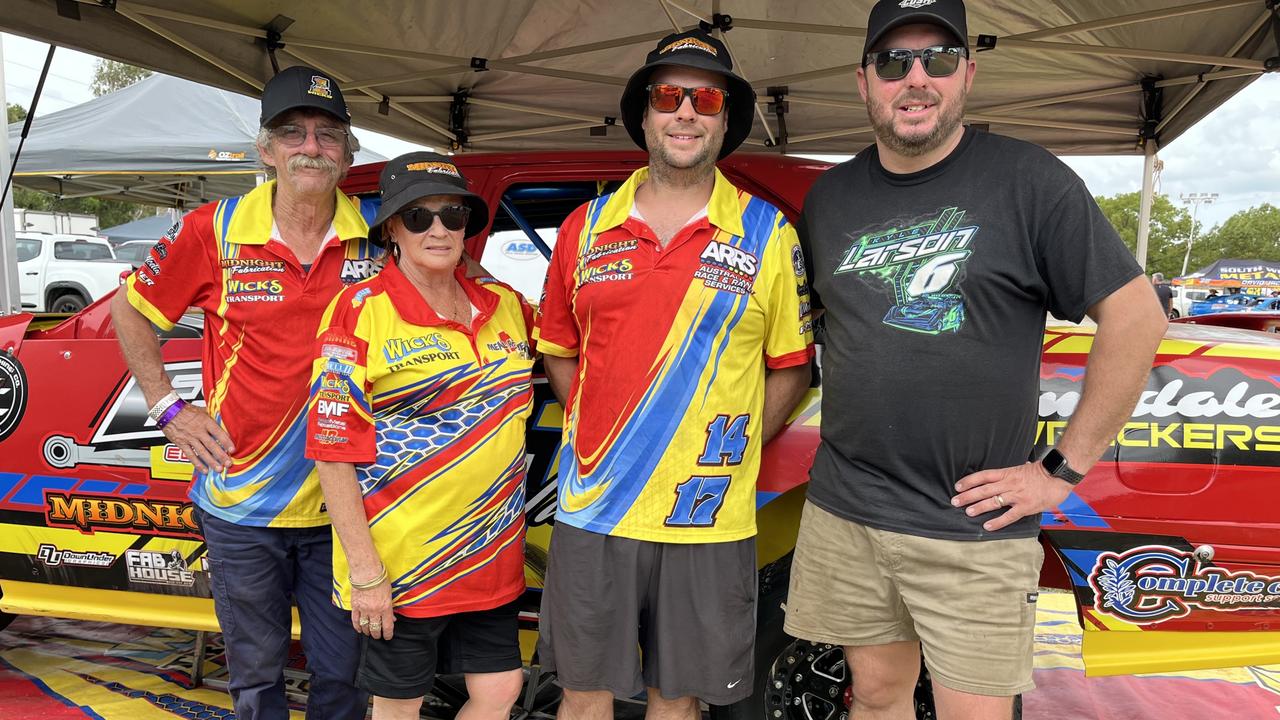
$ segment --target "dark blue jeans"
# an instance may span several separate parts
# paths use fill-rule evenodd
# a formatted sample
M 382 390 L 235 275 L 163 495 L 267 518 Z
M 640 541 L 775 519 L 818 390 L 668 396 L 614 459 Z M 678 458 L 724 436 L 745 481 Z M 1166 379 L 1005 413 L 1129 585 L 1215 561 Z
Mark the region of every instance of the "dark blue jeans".
M 291 639 L 291 603 L 297 604 L 301 621 L 301 638 L 311 679 L 306 716 L 309 720 L 354 720 L 366 718 L 368 695 L 354 686 L 360 646 L 348 613 L 332 604 L 332 540 L 330 527 L 300 528 L 271 528 L 236 525 L 212 516 L 197 507 L 195 513 L 208 546 L 208 557 L 216 614 L 222 629 L 229 672 L 229 688 L 238 720 L 279 720 L 289 718 L 283 676 Z

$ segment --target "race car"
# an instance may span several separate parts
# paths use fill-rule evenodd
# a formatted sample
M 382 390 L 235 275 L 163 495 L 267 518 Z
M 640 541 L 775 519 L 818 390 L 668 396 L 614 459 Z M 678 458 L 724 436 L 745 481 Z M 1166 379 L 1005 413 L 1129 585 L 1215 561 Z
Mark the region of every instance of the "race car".
M 1090 675 L 1280 663 L 1280 581 L 1280 501 L 1275 480 L 1280 457 L 1280 339 L 1276 334 L 1181 323 L 1169 328 L 1140 401 L 1112 446 L 1069 500 L 1042 517 L 1042 541 L 1047 549 L 1041 584 L 1072 591 L 1084 629 L 1084 658 Z M 215 631 L 206 555 L 187 496 L 192 465 L 148 420 L 142 395 L 120 356 L 105 299 L 68 319 L 20 314 L 0 320 L 0 611 Z M 765 448 L 757 490 L 759 603 L 755 696 L 715 712 L 719 717 L 836 720 L 845 709 L 849 681 L 839 649 L 793 639 L 782 633 L 783 606 L 807 475 L 819 442 L 821 383 L 807 394 L 784 431 Z M 542 273 L 556 227 L 578 204 L 611 190 L 647 160 L 641 153 L 460 154 L 454 159 L 497 215 L 467 250 L 489 268 L 493 253 L 505 248 L 512 271 L 531 277 L 499 277 L 519 286 Z M 546 550 L 554 524 L 557 453 L 563 414 L 544 380 L 538 379 L 528 433 L 526 591 L 521 616 L 526 658 L 532 660 Z M 1093 329 L 1066 325 L 1045 331 L 1036 442 L 1038 453 L 1056 444 L 1079 401 Z M 796 218 L 806 189 L 827 165 L 797 158 L 737 153 L 720 164 L 728 179 Z M 163 358 L 179 396 L 200 403 L 200 318 L 191 316 L 163 335 Z M 354 168 L 344 189 L 366 198 L 371 213 L 380 165 Z M 925 331 L 946 331 L 953 316 L 944 302 L 911 314 Z M 928 711 L 927 681 L 917 691 L 921 713 Z
M 1256 295 L 1244 293 L 1234 293 L 1226 295 L 1217 296 L 1194 302 L 1191 305 L 1189 315 L 1195 316 L 1221 312 L 1243 311 L 1257 303 L 1260 298 Z

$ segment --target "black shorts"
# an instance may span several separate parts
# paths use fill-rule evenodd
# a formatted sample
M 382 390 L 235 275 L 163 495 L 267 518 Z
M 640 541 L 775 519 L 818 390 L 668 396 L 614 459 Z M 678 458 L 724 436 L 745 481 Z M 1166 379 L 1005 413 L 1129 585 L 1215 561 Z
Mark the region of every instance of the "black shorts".
M 648 687 L 657 689 L 664 698 L 696 697 L 711 704 L 729 704 L 752 695 L 757 588 L 755 538 L 719 543 L 685 544 L 644 541 L 598 534 L 559 523 L 552 536 L 539 625 L 538 660 L 544 668 L 555 671 L 562 687 L 579 691 L 608 690 L 621 699 L 636 696 Z
M 503 672 L 521 668 L 523 664 L 518 637 L 518 600 L 494 609 L 427 618 L 396 617 L 392 639 L 388 641 L 361 635 L 361 652 L 356 686 L 377 696 L 396 699 L 410 699 L 424 696 L 429 692 L 436 674 Z

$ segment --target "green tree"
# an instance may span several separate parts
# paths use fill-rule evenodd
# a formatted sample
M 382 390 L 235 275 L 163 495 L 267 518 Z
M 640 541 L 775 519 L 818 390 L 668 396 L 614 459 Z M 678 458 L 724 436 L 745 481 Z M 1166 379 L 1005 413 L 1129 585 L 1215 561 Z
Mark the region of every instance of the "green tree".
M 142 68 L 106 59 L 99 59 L 96 63 L 90 88 L 94 96 L 98 97 L 127 87 L 151 75 L 152 71 Z
M 1221 259 L 1253 259 L 1280 261 L 1280 209 L 1267 203 L 1235 213 L 1221 225 L 1214 228 L 1196 241 L 1192 251 L 1189 271 L 1199 268 Z
M 27 110 L 19 104 L 10 103 L 7 107 L 8 113 L 8 123 L 11 124 L 25 119 L 27 115 Z
M 1191 236 L 1192 218 L 1185 208 L 1178 207 L 1165 195 L 1156 195 L 1153 200 L 1148 240 L 1147 273 L 1160 272 L 1170 279 L 1179 275 L 1187 240 Z M 1140 192 L 1127 193 L 1095 198 L 1103 212 L 1131 251 L 1136 253 L 1138 224 L 1140 205 Z

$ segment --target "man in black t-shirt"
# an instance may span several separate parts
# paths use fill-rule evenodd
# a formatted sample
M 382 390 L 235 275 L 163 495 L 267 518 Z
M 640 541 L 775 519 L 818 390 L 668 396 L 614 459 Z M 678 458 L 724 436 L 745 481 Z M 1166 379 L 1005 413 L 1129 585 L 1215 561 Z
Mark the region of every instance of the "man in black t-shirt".
M 962 0 L 882 0 L 872 9 L 858 82 L 877 138 L 874 146 L 822 176 L 809 193 L 799 230 L 808 255 L 815 301 L 825 307 L 826 341 L 821 445 L 815 459 L 792 571 L 786 630 L 795 636 L 845 647 L 854 684 L 852 717 L 909 717 L 922 643 L 941 719 L 1009 718 L 1012 696 L 1030 689 L 1036 594 L 1042 555 L 1037 538 L 1040 513 L 1060 505 L 1107 447 L 1135 406 L 1166 323 L 1150 285 L 1076 174 L 1035 145 L 963 127 L 964 102 L 974 77 Z M 1031 458 L 1045 312 L 1079 322 L 1086 314 L 1098 323 L 1083 396 L 1059 444 L 1044 458 Z
M 1171 315 L 1172 303 L 1174 293 L 1170 284 L 1166 282 L 1163 274 L 1158 272 L 1151 275 L 1151 282 L 1157 297 L 1161 304 L 1164 313 L 1167 317 Z

